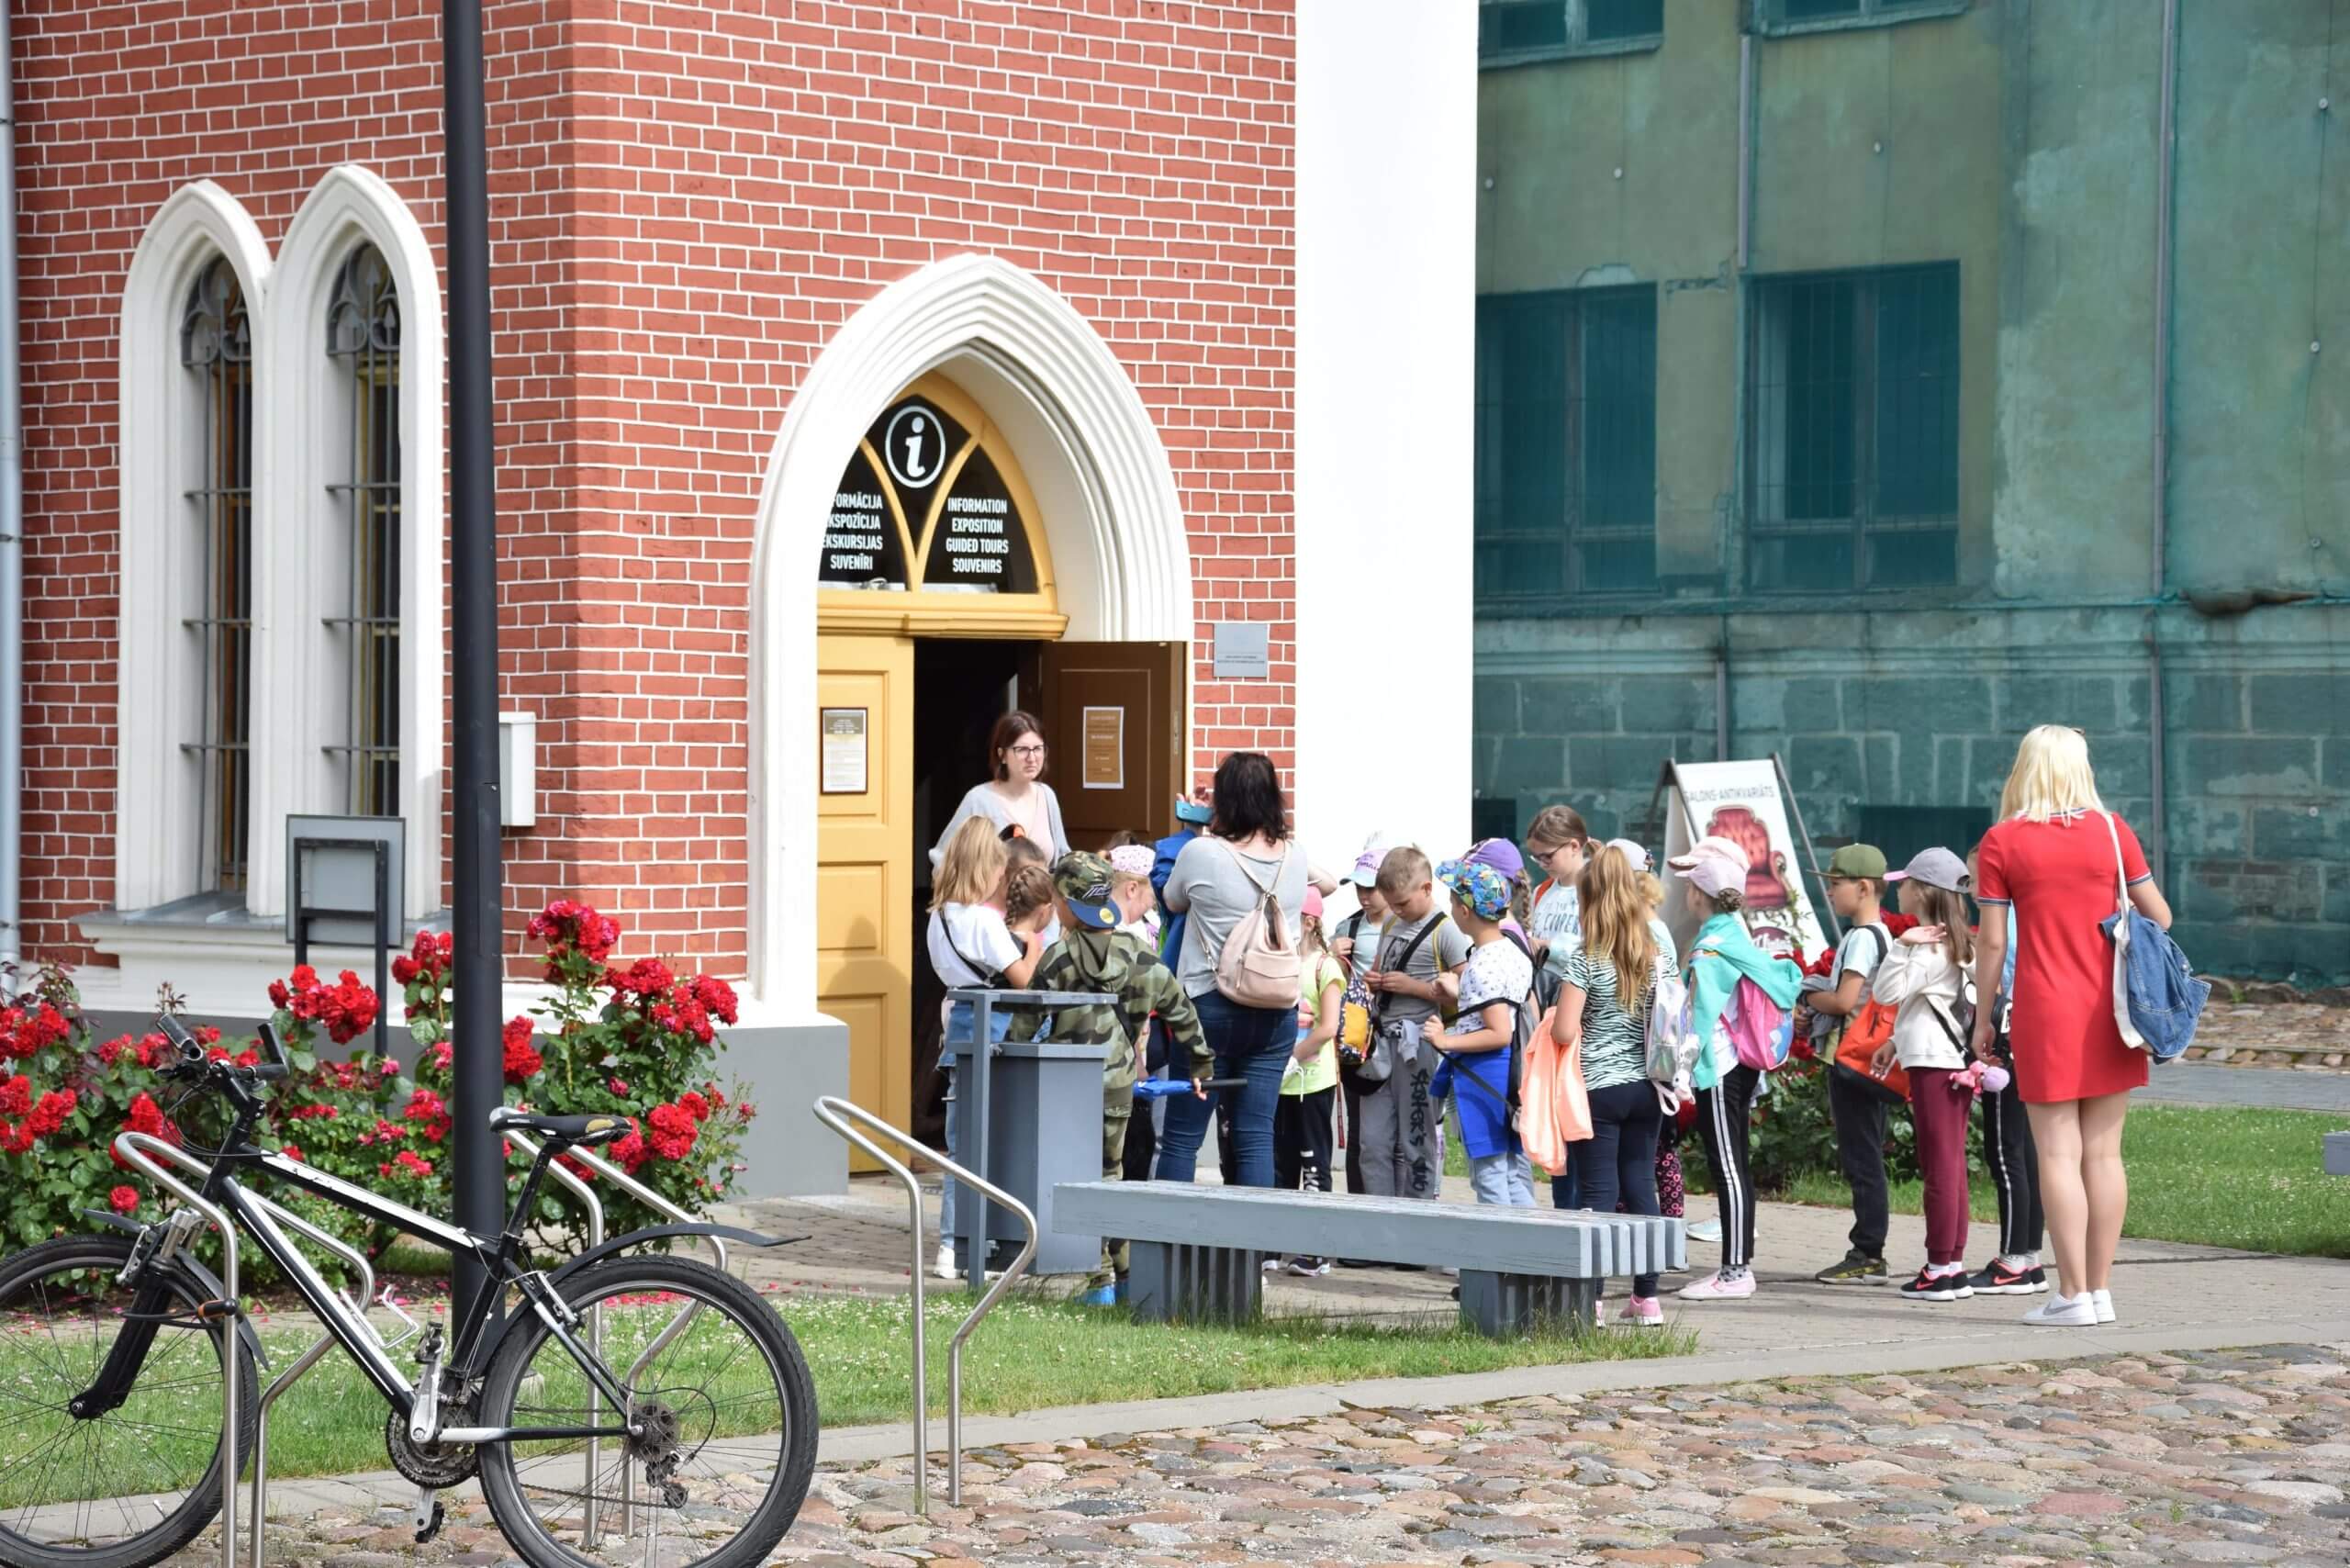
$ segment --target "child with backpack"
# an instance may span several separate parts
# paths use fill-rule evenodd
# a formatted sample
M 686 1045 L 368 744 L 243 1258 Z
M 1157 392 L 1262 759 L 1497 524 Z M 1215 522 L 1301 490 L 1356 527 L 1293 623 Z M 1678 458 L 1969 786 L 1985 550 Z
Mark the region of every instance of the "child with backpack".
M 1036 990 L 1104 993 L 1114 1001 L 1051 1010 L 1033 1006 L 1012 1009 L 1012 1037 L 1110 1047 L 1103 1059 L 1102 1165 L 1104 1181 L 1123 1179 L 1124 1148 L 1132 1114 L 1142 1038 L 1152 1015 L 1161 1017 L 1170 1028 L 1177 1068 L 1199 1085 L 1213 1070 L 1213 1058 L 1197 1010 L 1168 969 L 1140 941 L 1120 929 L 1124 913 L 1113 896 L 1111 866 L 1100 856 L 1079 850 L 1054 862 L 1048 879 L 1061 935 L 1043 955 L 1033 979 Z M 1111 1305 L 1116 1301 L 1126 1273 L 1127 1249 L 1125 1242 L 1105 1238 L 1099 1266 L 1078 1299 L 1082 1305 Z
M 1723 1229 L 1721 1268 L 1679 1292 L 1683 1299 L 1703 1302 L 1750 1298 L 1756 1289 L 1751 1269 L 1757 1204 L 1749 1169 L 1750 1120 L 1754 1095 L 1764 1073 L 1785 1061 L 1792 1034 L 1792 1009 L 1799 991 L 1796 967 L 1768 956 L 1754 943 L 1740 915 L 1750 863 L 1745 848 L 1725 837 L 1710 834 L 1668 863 L 1684 878 L 1692 912 L 1705 916 L 1688 954 L 1691 1033 L 1696 1045 L 1692 1073 L 1700 1128 L 1718 1193 Z
M 1892 1037 L 1878 1048 L 1873 1065 L 1880 1073 L 1897 1061 L 1907 1076 L 1919 1158 L 1924 1177 L 1928 1257 L 1921 1270 L 1898 1293 L 1904 1300 L 1942 1303 L 1973 1295 L 1964 1259 L 1969 1202 L 1966 1162 L 1973 1100 L 1969 1086 L 1953 1082 L 1967 1064 L 1974 1015 L 1967 972 L 1974 960 L 1974 945 L 1967 920 L 1965 868 L 1955 854 L 1945 848 L 1929 848 L 1887 879 L 1899 882 L 1901 908 L 1920 923 L 1904 934 L 1874 974 L 1877 1000 L 1897 1009 Z
M 1813 1276 L 1820 1283 L 1882 1285 L 1890 1282 L 1884 1256 L 1888 1225 L 1888 1193 L 1884 1163 L 1887 1112 L 1903 1103 L 1903 1092 L 1871 1075 L 1867 1066 L 1892 1030 L 1892 1008 L 1872 1005 L 1872 979 L 1891 948 L 1893 938 L 1882 911 L 1886 863 L 1881 849 L 1854 843 L 1835 850 L 1825 875 L 1830 905 L 1845 929 L 1829 969 L 1825 988 L 1807 991 L 1796 1014 L 1796 1033 L 1818 1037 L 1827 1058 L 1827 1092 L 1841 1167 L 1852 1194 L 1853 1219 L 1846 1255 Z
M 1420 1038 L 1444 1059 L 1428 1090 L 1432 1102 L 1452 1092 L 1476 1201 L 1485 1205 L 1532 1207 L 1531 1167 L 1514 1125 L 1514 1080 L 1530 1016 L 1527 1006 L 1533 982 L 1532 959 L 1502 929 L 1512 902 L 1510 882 L 1489 864 L 1456 859 L 1440 867 L 1436 875 L 1450 894 L 1450 919 L 1472 945 L 1460 971 L 1459 1012 L 1449 1026 L 1433 1014 L 1423 1021 Z
M 1986 1087 L 1981 1094 L 1983 1161 L 1998 1196 L 1999 1252 L 1968 1281 L 1976 1295 L 2044 1294 L 2049 1287 L 2041 1252 L 2046 1224 L 2040 1193 L 2037 1154 L 2027 1114 L 2015 1078 L 2009 1014 L 2019 945 L 2010 926 L 1998 991 L 1989 1002 L 1992 1021 L 1989 1059 L 2009 1074 L 2009 1082 L 1996 1092 Z M 1967 860 L 1971 887 L 1977 862 L 1974 853 Z
M 1376 835 L 1355 863 L 1350 878 L 1359 907 L 1337 925 L 1331 947 L 1346 976 L 1338 1044 L 1346 1191 L 1352 1194 L 1368 1192 L 1361 1165 L 1360 1103 L 1364 1091 L 1357 1072 L 1370 1045 L 1375 998 L 1369 986 L 1369 976 L 1376 963 L 1380 935 L 1391 913 L 1375 883 L 1383 854 L 1383 837 Z
M 1552 1038 L 1563 1048 L 1581 1047 L 1581 1068 L 1589 1102 L 1592 1137 L 1567 1145 L 1584 1204 L 1597 1212 L 1650 1215 L 1662 1213 L 1655 1166 L 1662 1116 L 1657 1085 L 1651 1081 L 1647 1035 L 1651 1006 L 1660 979 L 1679 977 L 1670 946 L 1658 947 L 1633 865 L 1620 848 L 1606 844 L 1593 853 L 1578 881 L 1583 942 L 1570 958 L 1552 1018 Z M 1664 1326 L 1655 1271 L 1637 1276 L 1620 1322 L 1645 1328 Z
M 1301 968 L 1297 1041 L 1281 1083 L 1274 1131 L 1275 1189 L 1281 1191 L 1331 1192 L 1338 1064 L 1337 1045 L 1345 989 L 1344 971 L 1325 943 L 1323 895 L 1310 888 L 1303 900 L 1299 951 Z M 1317 1255 L 1300 1255 L 1287 1260 L 1288 1271 L 1301 1277 L 1315 1277 L 1328 1272 L 1328 1260 Z
M 1016 933 L 1006 917 L 1008 853 L 992 823 L 982 816 L 968 817 L 947 841 L 935 873 L 926 937 L 927 956 L 946 990 L 1025 986 L 1045 947 L 1033 917 Z M 940 1278 L 957 1278 L 953 1249 L 957 1201 L 956 1182 L 946 1177 L 941 1185 L 940 1244 L 935 1267 Z M 948 1154 L 957 1154 L 959 1130 L 958 1103 L 954 1092 L 955 1055 L 942 1052 L 941 1076 L 946 1087 L 946 1140 Z M 944 1002 L 943 1039 L 947 1045 L 969 1042 L 972 1031 L 969 1003 Z
M 1424 1023 L 1438 1013 L 1446 996 L 1438 980 L 1465 961 L 1471 940 L 1436 902 L 1431 865 L 1424 852 L 1405 845 L 1386 852 L 1375 884 L 1392 913 L 1380 934 L 1375 962 L 1367 983 L 1376 1002 L 1371 1040 L 1355 1076 L 1360 1091 L 1362 1170 L 1368 1191 L 1376 1195 L 1436 1200 L 1440 1194 L 1442 1147 L 1428 1092 L 1434 1061 L 1424 1041 Z

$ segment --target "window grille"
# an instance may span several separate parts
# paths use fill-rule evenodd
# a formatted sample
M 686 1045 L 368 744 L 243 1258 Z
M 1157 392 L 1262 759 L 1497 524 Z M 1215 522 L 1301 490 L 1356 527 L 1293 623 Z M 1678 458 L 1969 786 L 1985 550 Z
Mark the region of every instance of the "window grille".
M 1827 590 L 1908 588 L 1953 583 L 1957 574 L 1959 351 L 1959 269 L 1954 263 L 1922 266 L 1756 279 L 1751 286 L 1747 470 L 1751 578 L 1757 588 Z
M 399 812 L 401 474 L 399 419 L 400 316 L 397 286 L 381 254 L 364 244 L 351 255 L 338 275 L 326 320 L 326 353 L 343 373 L 348 437 L 348 478 L 326 487 L 349 547 L 345 612 L 325 622 L 344 638 L 347 721 L 344 742 L 325 748 L 345 763 L 348 812 L 361 815 L 396 815 Z
M 195 734 L 181 749 L 198 762 L 196 872 L 199 891 L 236 893 L 245 889 L 249 833 L 252 569 L 252 363 L 250 323 L 239 280 L 226 258 L 217 258 L 196 277 L 185 303 L 181 327 L 180 361 L 193 377 L 200 415 L 198 484 L 185 492 L 198 536 L 195 554 L 201 565 L 195 613 L 181 622 L 196 642 L 202 689 L 192 715 Z
M 1542 599 L 1570 594 L 1642 590 L 1654 588 L 1656 296 L 1652 286 L 1487 296 L 1478 301 L 1474 589 L 1481 599 Z

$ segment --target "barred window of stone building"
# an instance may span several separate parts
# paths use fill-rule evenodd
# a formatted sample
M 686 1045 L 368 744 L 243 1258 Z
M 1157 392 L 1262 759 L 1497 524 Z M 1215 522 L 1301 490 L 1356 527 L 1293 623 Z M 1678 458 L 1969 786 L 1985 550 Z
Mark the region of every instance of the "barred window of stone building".
M 347 443 L 342 477 L 326 486 L 348 576 L 342 613 L 327 618 L 341 635 L 348 716 L 343 740 L 326 748 L 345 762 L 347 810 L 356 815 L 397 815 L 399 812 L 401 493 L 401 449 L 399 430 L 400 307 L 396 285 L 381 254 L 370 244 L 353 251 L 338 275 L 326 320 L 326 353 L 341 371 Z
M 1663 0 L 1480 0 L 1479 59 L 1485 64 L 1509 64 L 1582 52 L 1605 53 L 1654 47 L 1662 40 Z
M 1954 263 L 1756 279 L 1751 286 L 1747 468 L 1750 577 L 1756 588 L 1824 591 L 1923 587 L 1955 582 L 1957 570 L 1959 340 L 1959 269 Z
M 201 576 L 194 602 L 196 613 L 183 620 L 201 671 L 200 699 L 187 717 L 192 734 L 181 748 L 197 763 L 196 888 L 207 892 L 241 892 L 245 885 L 250 820 L 252 562 L 252 341 L 242 288 L 228 259 L 220 256 L 198 274 L 182 310 L 180 361 L 194 380 L 200 437 L 195 486 L 184 493 L 190 505 Z
M 1648 589 L 1655 586 L 1656 364 L 1657 303 L 1652 286 L 1486 296 L 1479 299 L 1476 351 L 1475 594 L 1483 600 L 1557 599 L 1566 595 Z
M 1948 15 L 1966 9 L 1967 0 L 1762 0 L 1758 14 L 1767 30 L 1805 28 L 1808 26 L 1859 21 L 1896 22 L 1919 16 Z

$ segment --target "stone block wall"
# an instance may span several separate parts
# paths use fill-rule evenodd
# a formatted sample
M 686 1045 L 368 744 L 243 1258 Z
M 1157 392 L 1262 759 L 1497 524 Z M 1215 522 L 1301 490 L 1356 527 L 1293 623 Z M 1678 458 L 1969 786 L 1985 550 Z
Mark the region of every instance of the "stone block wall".
M 1781 757 L 1809 831 L 1824 846 L 1857 835 L 1865 807 L 1967 808 L 1994 812 L 2020 736 L 2039 722 L 2074 723 L 2088 734 L 2102 795 L 2154 850 L 2155 822 L 2151 674 L 2141 644 L 2111 626 L 2042 612 L 1959 618 L 1917 612 L 1872 616 L 1857 648 L 1805 647 L 1785 617 L 1744 616 L 1698 622 L 1709 641 L 1728 628 L 1730 755 Z M 2271 610 L 2257 637 L 2184 613 L 2164 623 L 2165 881 L 2183 946 L 2201 971 L 2325 985 L 2350 981 L 2350 657 L 2338 610 Z M 1662 760 L 1716 756 L 1714 655 L 1665 623 L 1622 619 L 1486 624 L 1482 628 L 1474 708 L 1476 774 L 1489 823 L 1506 802 L 1517 827 L 1552 801 L 1574 805 L 1603 836 L 1639 827 Z

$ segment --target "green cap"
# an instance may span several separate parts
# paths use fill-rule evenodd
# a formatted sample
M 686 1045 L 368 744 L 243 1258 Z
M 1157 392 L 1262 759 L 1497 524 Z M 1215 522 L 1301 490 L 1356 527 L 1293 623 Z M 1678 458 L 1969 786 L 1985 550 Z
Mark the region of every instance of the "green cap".
M 1882 851 L 1877 846 L 1863 844 L 1851 844 L 1836 850 L 1829 864 L 1827 873 L 1830 877 L 1884 880 L 1887 870 L 1887 862 Z

